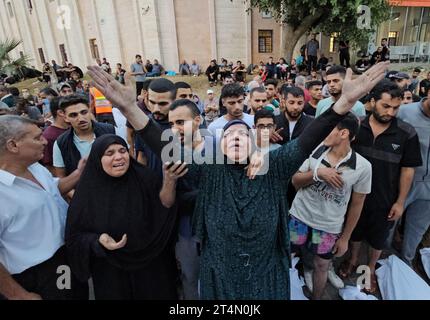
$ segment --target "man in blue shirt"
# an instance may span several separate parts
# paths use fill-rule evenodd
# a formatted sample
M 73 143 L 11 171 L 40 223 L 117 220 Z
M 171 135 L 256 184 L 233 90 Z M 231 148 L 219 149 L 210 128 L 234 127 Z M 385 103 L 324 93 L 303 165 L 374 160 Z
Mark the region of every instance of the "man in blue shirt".
M 346 73 L 346 69 L 342 66 L 332 66 L 327 72 L 327 83 L 331 97 L 330 97 L 319 102 L 317 106 L 316 117 L 318 117 L 323 113 L 329 109 L 333 103 L 337 102 L 342 94 L 342 88 Z M 365 117 L 366 115 L 365 109 L 363 104 L 358 100 L 351 111 L 359 117 Z

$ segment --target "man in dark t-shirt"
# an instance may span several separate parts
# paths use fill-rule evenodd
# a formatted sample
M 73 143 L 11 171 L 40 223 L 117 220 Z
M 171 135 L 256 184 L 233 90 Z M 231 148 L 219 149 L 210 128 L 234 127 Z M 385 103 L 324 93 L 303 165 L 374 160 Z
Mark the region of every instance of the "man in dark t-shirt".
M 59 109 L 59 105 L 61 98 L 57 97 L 50 102 L 50 108 L 54 119 L 54 123 L 43 131 L 43 136 L 48 142 L 47 146 L 45 147 L 43 159 L 41 160 L 41 164 L 45 166 L 50 172 L 54 174 L 53 161 L 53 148 L 54 144 L 58 137 L 64 133 L 70 127 L 64 120 L 64 112 Z
M 311 96 L 311 100 L 305 104 L 304 110 L 303 110 L 306 115 L 310 116 L 315 117 L 318 103 L 323 99 L 322 90 L 323 85 L 321 81 L 315 80 L 316 81 L 311 81 L 306 84 L 306 88 L 307 88 Z
M 361 216 L 351 238 L 351 258 L 342 264 L 340 271 L 341 277 L 347 277 L 356 271 L 361 243 L 365 239 L 370 246 L 368 265 L 371 273 L 371 288 L 366 290 L 373 295 L 377 289 L 377 285 L 375 273 L 376 264 L 380 257 L 383 249 L 388 248 L 391 229 L 403 215 L 405 203 L 415 174 L 415 168 L 422 165 L 419 140 L 416 131 L 411 125 L 396 118 L 401 104 L 401 90 L 396 84 L 384 79 L 371 92 L 373 108 L 373 113 L 362 120 L 359 133 L 353 145 L 354 150 L 367 159 L 372 165 L 372 192 L 366 198 Z

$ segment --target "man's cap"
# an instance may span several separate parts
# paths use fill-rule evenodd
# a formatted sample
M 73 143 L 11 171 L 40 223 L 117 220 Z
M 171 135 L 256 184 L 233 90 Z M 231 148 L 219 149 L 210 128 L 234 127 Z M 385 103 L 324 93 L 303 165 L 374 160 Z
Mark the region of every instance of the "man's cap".
M 395 72 L 391 73 L 390 73 L 387 75 L 388 79 L 398 79 L 396 80 L 410 79 L 410 76 L 406 73 L 402 72 L 398 72 L 394 73 Z
M 210 89 L 208 91 L 207 89 L 207 94 L 214 94 L 214 91 Z
M 67 87 L 73 90 L 73 89 L 72 85 L 66 82 L 65 82 L 58 84 L 57 89 L 58 87 L 58 91 L 60 91 L 65 87 Z

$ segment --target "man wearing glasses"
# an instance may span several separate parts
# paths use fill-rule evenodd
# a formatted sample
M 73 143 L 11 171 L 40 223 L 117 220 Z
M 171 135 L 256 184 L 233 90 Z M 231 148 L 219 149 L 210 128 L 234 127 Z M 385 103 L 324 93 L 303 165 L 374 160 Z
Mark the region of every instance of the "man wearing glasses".
M 254 123 L 255 123 L 254 127 L 256 130 L 256 144 L 259 149 L 264 149 L 268 147 L 269 152 L 277 149 L 281 147 L 281 145 L 274 143 L 269 142 L 271 136 L 272 136 L 276 129 L 275 117 L 272 111 L 266 109 L 262 109 L 257 111 L 254 118 Z

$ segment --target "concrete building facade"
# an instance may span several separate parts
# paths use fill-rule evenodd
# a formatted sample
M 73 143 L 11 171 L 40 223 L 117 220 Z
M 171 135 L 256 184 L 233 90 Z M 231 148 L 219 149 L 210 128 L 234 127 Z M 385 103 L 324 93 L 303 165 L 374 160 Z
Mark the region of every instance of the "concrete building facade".
M 39 68 L 45 63 L 55 59 L 58 63 L 69 61 L 79 66 L 84 66 L 94 63 L 95 59 L 106 57 L 111 64 L 121 62 L 126 70 L 133 61 L 136 54 L 140 54 L 146 59 L 159 59 L 166 69 L 177 71 L 181 61 L 185 60 L 190 63 L 194 58 L 204 69 L 211 59 L 224 59 L 235 62 L 239 59 L 246 64 L 264 62 L 271 56 L 278 60 L 281 56 L 282 27 L 268 14 L 262 13 L 257 10 L 247 11 L 247 4 L 243 1 L 217 0 L 0 0 L 0 41 L 8 38 L 21 39 L 22 43 L 12 54 L 15 58 L 24 54 L 33 59 L 31 64 Z M 329 38 L 321 37 L 322 51 L 329 56 Z M 307 40 L 305 36 L 299 43 L 298 48 Z M 332 56 L 338 55 L 333 51 Z
M 391 19 L 381 24 L 377 30 L 375 47 L 381 43 L 382 38 L 387 38 L 392 52 L 391 53 L 393 59 L 421 58 L 428 61 L 430 54 L 430 0 L 404 0 L 402 1 L 392 1 L 391 13 Z

